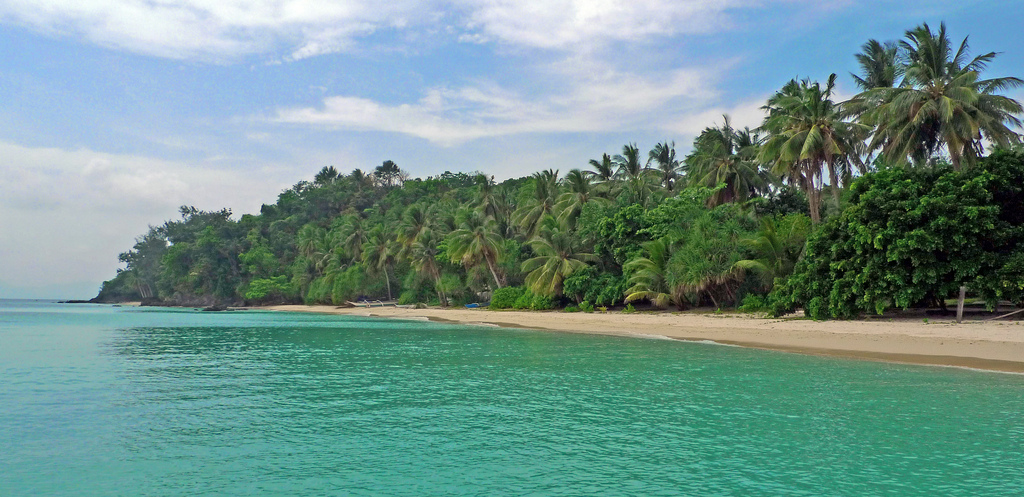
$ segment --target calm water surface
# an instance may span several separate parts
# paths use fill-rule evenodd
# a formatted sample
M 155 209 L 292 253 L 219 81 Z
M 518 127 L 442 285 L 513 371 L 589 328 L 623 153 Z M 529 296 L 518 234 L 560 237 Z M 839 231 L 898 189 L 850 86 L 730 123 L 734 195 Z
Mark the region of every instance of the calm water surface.
M 0 300 L 0 495 L 183 495 L 603 495 L 961 495 L 1024 496 L 1024 376 L 818 358 L 702 344 L 455 326 L 423 322 L 261 312 L 217 313 Z

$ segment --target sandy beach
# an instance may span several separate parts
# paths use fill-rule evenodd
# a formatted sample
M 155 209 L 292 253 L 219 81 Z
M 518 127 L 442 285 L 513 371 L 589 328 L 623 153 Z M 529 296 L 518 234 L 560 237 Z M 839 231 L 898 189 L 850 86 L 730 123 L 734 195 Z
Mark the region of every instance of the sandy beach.
M 958 324 L 951 320 L 912 320 L 908 319 L 817 322 L 803 319 L 764 319 L 742 314 L 646 313 L 586 313 L 499 311 L 468 309 L 337 308 L 332 306 L 283 305 L 260 308 L 268 310 L 431 320 L 473 325 L 485 325 L 580 333 L 628 336 L 661 336 L 680 340 L 703 341 L 804 354 L 836 356 L 871 360 L 973 368 L 1009 372 L 1024 373 L 1024 324 L 1017 321 L 975 321 Z

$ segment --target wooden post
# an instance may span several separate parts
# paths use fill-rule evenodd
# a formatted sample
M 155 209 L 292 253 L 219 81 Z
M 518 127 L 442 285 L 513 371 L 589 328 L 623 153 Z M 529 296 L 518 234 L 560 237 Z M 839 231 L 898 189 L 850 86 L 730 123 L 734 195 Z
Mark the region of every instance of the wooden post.
M 959 296 L 957 310 L 957 323 L 961 323 L 963 316 L 966 287 L 964 286 L 960 286 Z

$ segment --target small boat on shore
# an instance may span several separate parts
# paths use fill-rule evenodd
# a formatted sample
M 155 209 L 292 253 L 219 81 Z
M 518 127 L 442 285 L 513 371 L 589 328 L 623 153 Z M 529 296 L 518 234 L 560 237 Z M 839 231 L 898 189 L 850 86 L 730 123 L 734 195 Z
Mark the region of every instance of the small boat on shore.
M 385 302 L 378 300 L 374 301 L 365 301 L 355 302 L 347 301 L 346 303 L 352 306 L 357 307 L 363 307 L 367 308 L 372 307 L 379 307 L 392 306 L 397 305 L 393 302 Z

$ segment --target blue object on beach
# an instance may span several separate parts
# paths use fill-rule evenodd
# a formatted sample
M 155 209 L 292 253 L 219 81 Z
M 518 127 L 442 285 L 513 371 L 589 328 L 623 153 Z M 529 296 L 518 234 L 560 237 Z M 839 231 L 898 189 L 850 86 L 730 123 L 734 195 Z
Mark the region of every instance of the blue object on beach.
M 480 307 L 480 304 L 478 303 L 473 303 L 469 304 L 466 304 L 465 307 L 468 308 L 473 309 L 471 308 L 476 308 Z

